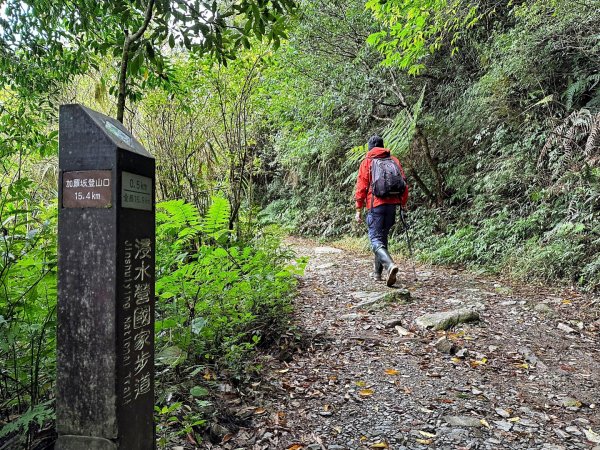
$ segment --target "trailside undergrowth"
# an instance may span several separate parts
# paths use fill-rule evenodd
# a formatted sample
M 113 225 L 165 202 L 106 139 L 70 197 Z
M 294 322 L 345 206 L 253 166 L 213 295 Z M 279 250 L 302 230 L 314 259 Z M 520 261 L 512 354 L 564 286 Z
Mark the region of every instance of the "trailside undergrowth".
M 295 291 L 296 275 L 302 273 L 305 262 L 295 261 L 292 253 L 281 246 L 280 233 L 274 229 L 245 226 L 252 234 L 243 240 L 235 240 L 229 228 L 230 206 L 226 199 L 215 197 L 207 213 L 203 217 L 195 206 L 181 201 L 169 201 L 157 205 L 156 302 L 156 329 L 157 419 L 160 441 L 164 444 L 182 434 L 193 436 L 200 443 L 205 424 L 217 413 L 208 399 L 218 387 L 217 380 L 244 380 L 261 368 L 250 364 L 257 346 L 268 346 L 290 327 L 291 300 Z M 51 430 L 51 422 L 54 418 L 54 385 L 56 370 L 56 205 L 39 203 L 28 209 L 28 203 L 36 201 L 29 193 L 30 180 L 23 179 L 0 192 L 0 216 L 4 225 L 0 228 L 0 379 L 0 444 L 8 441 L 25 449 L 38 443 L 37 433 L 42 429 Z
M 230 212 L 228 200 L 215 196 L 207 213 L 203 218 L 195 206 L 180 200 L 163 202 L 157 206 L 157 321 L 156 325 L 159 398 L 157 409 L 159 445 L 166 446 L 179 440 L 178 434 L 192 436 L 197 443 L 201 441 L 207 424 L 219 413 L 211 404 L 211 392 L 226 383 L 243 381 L 260 371 L 260 367 L 249 363 L 256 347 L 270 345 L 291 327 L 291 301 L 295 291 L 296 275 L 302 274 L 305 263 L 301 260 L 295 261 L 291 252 L 282 248 L 276 230 L 254 229 L 254 235 L 242 241 L 233 240 L 234 233 L 228 228 Z
M 293 232 L 331 239 L 365 234 L 367 230 L 353 226 L 353 187 L 364 144 L 372 133 L 380 133 L 404 165 L 410 187 L 409 213 L 417 258 L 429 263 L 467 266 L 476 270 L 509 275 L 523 280 L 568 283 L 592 291 L 600 289 L 600 77 L 598 71 L 600 14 L 591 2 L 572 3 L 561 0 L 521 2 L 479 2 L 483 16 L 456 35 L 451 27 L 452 43 L 436 32 L 431 41 L 421 42 L 423 52 L 413 53 L 422 75 L 414 77 L 392 62 L 408 54 L 396 39 L 403 28 L 394 28 L 394 17 L 380 16 L 378 37 L 391 36 L 385 45 L 376 45 L 383 55 L 373 55 L 373 48 L 350 39 L 355 29 L 373 31 L 373 17 L 360 11 L 364 2 L 336 3 L 336 11 L 323 6 L 304 20 L 290 39 L 291 50 L 278 56 L 283 61 L 294 61 L 277 68 L 296 74 L 293 89 L 276 99 L 277 115 L 272 119 L 279 127 L 273 139 L 280 175 L 267 185 L 263 221 L 286 224 Z M 407 251 L 399 225 L 391 239 L 394 251 Z M 381 13 L 393 11 L 404 21 L 417 20 L 387 5 L 378 7 Z M 447 11 L 450 17 L 467 17 L 470 10 Z M 299 111 L 309 118 L 304 121 L 294 120 Z M 324 54 L 336 59 L 335 68 Z

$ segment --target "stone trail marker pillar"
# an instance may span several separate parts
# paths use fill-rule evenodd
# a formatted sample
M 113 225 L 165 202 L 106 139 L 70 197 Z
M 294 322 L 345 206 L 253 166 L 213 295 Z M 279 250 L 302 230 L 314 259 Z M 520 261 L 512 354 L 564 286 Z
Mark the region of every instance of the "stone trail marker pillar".
M 154 392 L 155 176 L 155 160 L 119 122 L 75 103 L 60 107 L 59 158 L 58 286 L 57 371 L 57 397 L 56 404 L 58 439 L 55 450 L 151 450 L 155 448 L 155 432 L 153 420 Z

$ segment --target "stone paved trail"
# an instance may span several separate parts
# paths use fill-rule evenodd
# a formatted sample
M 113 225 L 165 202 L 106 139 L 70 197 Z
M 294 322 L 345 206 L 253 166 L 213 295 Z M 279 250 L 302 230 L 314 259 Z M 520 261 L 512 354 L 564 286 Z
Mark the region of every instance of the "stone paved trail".
M 250 419 L 244 427 L 210 448 L 239 449 L 395 449 L 600 449 L 600 300 L 572 291 L 514 284 L 457 270 L 417 267 L 419 281 L 413 281 L 411 265 L 402 264 L 397 286 L 408 289 L 410 298 L 400 289 L 390 289 L 367 278 L 371 263 L 370 255 L 357 255 L 329 247 L 320 247 L 312 241 L 295 239 L 291 243 L 299 254 L 311 257 L 305 276 L 301 281 L 295 320 L 304 337 L 304 346 L 283 358 L 265 358 L 265 377 L 254 385 L 254 396 L 246 399 Z M 480 321 L 459 325 L 446 332 L 420 328 L 414 321 L 423 314 L 466 308 L 479 314 Z M 373 292 L 395 293 L 378 301 Z

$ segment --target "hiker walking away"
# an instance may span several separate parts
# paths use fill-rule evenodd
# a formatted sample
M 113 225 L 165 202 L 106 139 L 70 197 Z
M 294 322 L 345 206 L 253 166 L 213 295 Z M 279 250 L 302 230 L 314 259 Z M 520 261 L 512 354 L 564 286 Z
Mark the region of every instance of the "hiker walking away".
M 398 268 L 388 251 L 388 238 L 389 232 L 395 222 L 397 205 L 405 206 L 408 198 L 408 190 L 403 169 L 398 159 L 390 154 L 390 150 L 385 148 L 383 140 L 379 135 L 373 135 L 368 142 L 368 151 L 365 158 L 361 163 L 356 184 L 355 196 L 356 204 L 356 222 L 362 223 L 362 208 L 366 207 L 368 211 L 366 218 L 369 238 L 375 257 L 373 278 L 378 281 L 382 280 L 382 274 L 385 269 L 386 284 L 391 287 L 395 284 Z

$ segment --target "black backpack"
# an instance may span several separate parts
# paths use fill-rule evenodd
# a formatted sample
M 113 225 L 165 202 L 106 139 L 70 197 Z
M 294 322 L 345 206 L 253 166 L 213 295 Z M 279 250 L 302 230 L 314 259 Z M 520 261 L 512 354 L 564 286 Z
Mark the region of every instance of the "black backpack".
M 382 198 L 392 197 L 396 196 L 401 197 L 406 188 L 406 181 L 403 176 L 400 167 L 390 156 L 386 158 L 371 158 L 371 193 L 375 196 Z

